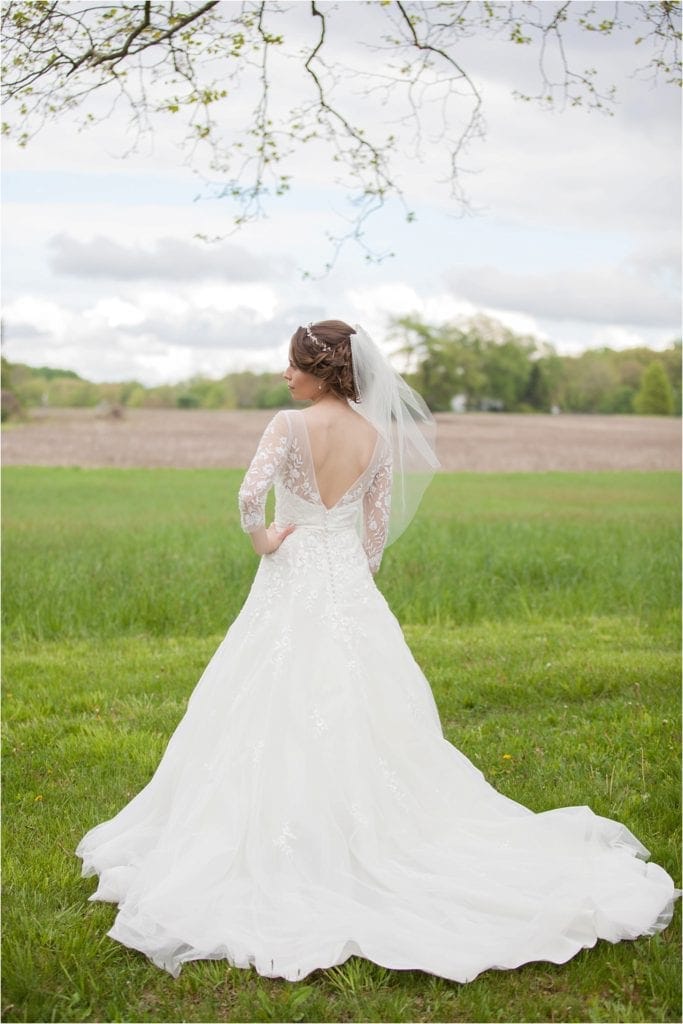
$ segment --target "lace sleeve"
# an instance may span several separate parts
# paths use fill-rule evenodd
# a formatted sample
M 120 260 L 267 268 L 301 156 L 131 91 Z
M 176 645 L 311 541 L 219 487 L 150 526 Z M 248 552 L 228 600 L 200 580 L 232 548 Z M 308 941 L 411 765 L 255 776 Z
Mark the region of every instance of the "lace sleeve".
M 289 425 L 286 413 L 282 411 L 275 415 L 266 428 L 240 488 L 238 498 L 242 530 L 248 533 L 252 532 L 265 524 L 265 506 L 267 496 L 278 470 L 282 465 L 287 454 L 289 439 Z
M 382 460 L 363 499 L 363 546 L 368 559 L 370 569 L 373 574 L 379 569 L 383 551 L 386 543 L 390 515 L 392 478 L 391 457 L 388 450 Z

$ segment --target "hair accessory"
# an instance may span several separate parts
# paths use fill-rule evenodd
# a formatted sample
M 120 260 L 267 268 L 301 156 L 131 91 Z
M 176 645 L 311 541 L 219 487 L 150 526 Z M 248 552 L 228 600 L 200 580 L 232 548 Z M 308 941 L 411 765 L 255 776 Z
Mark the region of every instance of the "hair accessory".
M 304 327 L 308 338 L 319 348 L 324 352 L 331 351 L 331 346 L 317 337 L 312 330 L 312 322 L 311 322 Z

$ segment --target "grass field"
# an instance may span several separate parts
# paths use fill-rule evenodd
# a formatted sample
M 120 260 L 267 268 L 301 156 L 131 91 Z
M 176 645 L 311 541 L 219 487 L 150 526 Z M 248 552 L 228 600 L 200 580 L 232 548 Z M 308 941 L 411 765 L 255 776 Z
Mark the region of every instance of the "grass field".
M 86 902 L 95 880 L 82 878 L 73 850 L 85 830 L 117 812 L 149 779 L 199 675 L 246 596 L 257 562 L 237 524 L 236 497 L 240 471 L 15 469 L 4 471 L 4 1020 L 12 1021 L 680 1021 L 680 918 L 661 936 L 613 946 L 603 942 L 561 968 L 539 962 L 509 973 L 489 972 L 465 987 L 417 972 L 389 972 L 356 958 L 295 985 L 231 968 L 225 962 L 189 964 L 177 981 L 105 936 L 116 911 L 112 905 Z M 536 810 L 587 802 L 598 813 L 624 821 L 680 883 L 679 791 L 679 477 L 672 473 L 445 475 L 437 477 L 411 530 L 387 553 L 378 579 L 433 687 L 446 735 L 476 763 L 499 789 Z

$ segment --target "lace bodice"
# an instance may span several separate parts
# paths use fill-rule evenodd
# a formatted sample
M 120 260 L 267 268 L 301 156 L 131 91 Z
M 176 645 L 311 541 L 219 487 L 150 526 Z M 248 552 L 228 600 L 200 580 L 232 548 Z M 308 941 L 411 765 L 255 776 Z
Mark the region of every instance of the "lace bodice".
M 291 523 L 324 529 L 358 529 L 371 571 L 377 572 L 387 538 L 391 493 L 391 461 L 389 448 L 379 436 L 371 459 L 365 470 L 332 507 L 325 506 L 318 491 L 306 426 L 300 410 L 286 410 L 276 414 L 266 428 L 238 493 L 242 528 L 249 533 L 265 524 L 265 505 L 269 489 L 274 486 L 276 498 L 276 521 L 282 525 Z

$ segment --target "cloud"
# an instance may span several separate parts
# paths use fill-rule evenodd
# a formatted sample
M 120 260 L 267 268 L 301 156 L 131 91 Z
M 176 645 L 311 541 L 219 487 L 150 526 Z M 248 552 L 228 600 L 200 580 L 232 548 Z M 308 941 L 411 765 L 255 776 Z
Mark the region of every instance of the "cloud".
M 460 268 L 445 275 L 456 294 L 480 306 L 521 312 L 550 320 L 653 327 L 675 328 L 679 320 L 679 300 L 676 294 L 662 285 L 654 274 L 635 273 L 632 265 L 626 263 L 616 267 L 590 267 L 543 273 L 519 273 L 490 266 Z
M 7 339 L 17 337 L 27 338 L 52 337 L 66 332 L 73 315 L 71 311 L 58 302 L 49 300 L 35 294 L 24 294 L 17 299 L 6 303 L 4 311 L 4 320 L 7 331 Z
M 14 320 L 10 319 L 5 322 L 3 326 L 4 330 L 4 335 L 13 342 L 18 341 L 31 341 L 39 339 L 48 340 L 51 336 L 48 330 L 37 327 L 33 324 L 27 323 L 20 320 Z
M 127 245 L 100 235 L 85 243 L 65 234 L 57 234 L 49 240 L 49 266 L 57 273 L 87 279 L 95 278 L 128 282 L 149 280 L 177 282 L 219 280 L 230 282 L 243 282 L 278 279 L 289 276 L 293 265 L 284 256 L 276 260 L 256 255 L 241 246 L 225 243 L 218 246 L 194 244 L 171 237 L 159 238 L 152 250 L 136 245 Z
M 200 374 L 218 377 L 233 369 L 284 369 L 289 339 L 299 325 L 323 316 L 323 307 L 305 301 L 288 305 L 269 302 L 266 286 L 244 286 L 244 299 L 254 299 L 252 306 L 235 302 L 228 307 L 225 294 L 215 306 L 202 303 L 211 298 L 210 289 L 178 290 L 178 295 L 166 294 L 161 290 L 140 292 L 135 302 L 109 297 L 77 310 L 27 294 L 6 308 L 5 354 L 12 361 L 69 368 L 94 381 L 137 379 L 149 385 L 177 380 Z
M 287 308 L 266 319 L 249 307 L 236 307 L 227 312 L 215 309 L 188 309 L 181 315 L 156 315 L 141 320 L 134 324 L 124 324 L 120 326 L 121 333 L 132 336 L 159 339 L 164 345 L 185 348 L 259 351 L 279 349 L 285 347 L 292 334 L 300 324 L 317 318 L 321 311 L 313 308 Z
M 626 266 L 634 273 L 654 280 L 658 280 L 665 286 L 675 289 L 680 289 L 681 255 L 681 242 L 678 236 L 668 237 L 663 233 L 654 240 L 640 246 L 638 250 L 630 255 L 626 261 Z

